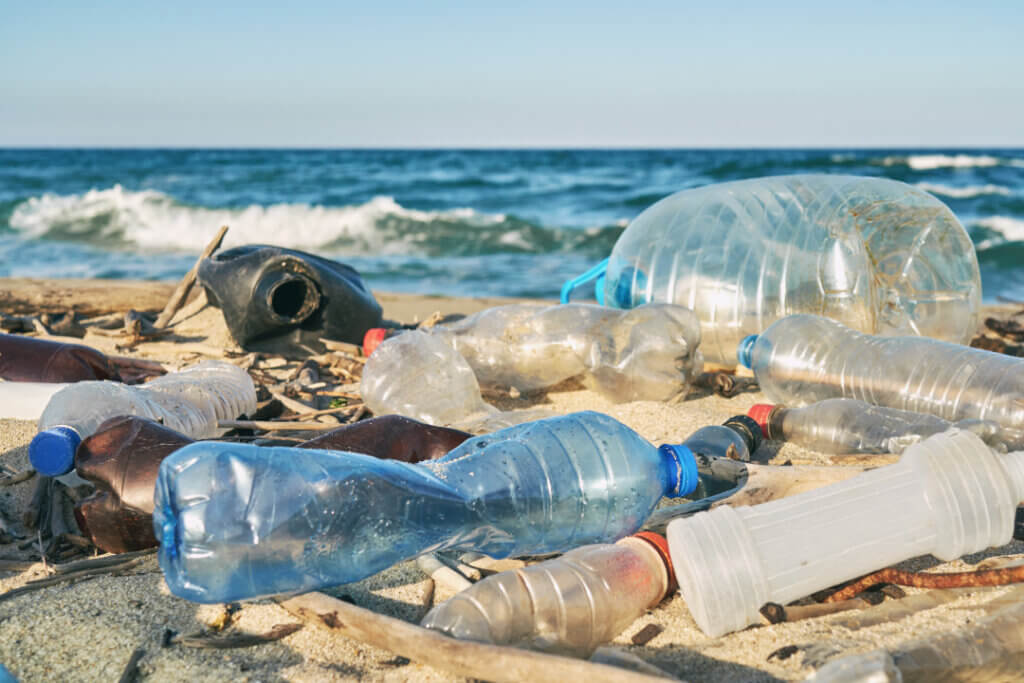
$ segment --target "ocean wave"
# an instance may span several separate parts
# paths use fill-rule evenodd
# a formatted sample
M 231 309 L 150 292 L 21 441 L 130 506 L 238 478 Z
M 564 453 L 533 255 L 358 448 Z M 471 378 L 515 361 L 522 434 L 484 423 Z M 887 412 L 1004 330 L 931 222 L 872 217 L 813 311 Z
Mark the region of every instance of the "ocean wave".
M 22 201 L 13 210 L 7 223 L 24 237 L 75 241 L 104 246 L 130 245 L 148 249 L 200 250 L 220 225 L 230 226 L 225 246 L 253 243 L 271 243 L 288 247 L 326 250 L 338 255 L 385 254 L 459 255 L 512 252 L 544 252 L 593 247 L 596 253 L 609 250 L 622 229 L 616 225 L 585 230 L 542 227 L 508 215 L 482 213 L 468 207 L 439 211 L 424 211 L 403 207 L 391 197 L 379 196 L 359 205 L 328 207 L 304 204 L 251 205 L 244 208 L 217 208 L 185 205 L 165 194 L 154 190 L 131 191 L 117 185 L 110 188 L 69 195 L 47 194 Z
M 1010 195 L 1010 189 L 999 185 L 988 184 L 981 186 L 977 186 L 955 187 L 938 184 L 924 182 L 920 182 L 915 185 L 921 189 L 936 195 L 940 195 L 959 199 L 970 198 L 985 195 Z
M 960 168 L 991 167 L 1005 164 L 1010 165 L 1024 165 L 1024 160 L 1012 159 L 1005 159 L 989 155 L 979 155 L 957 154 L 953 155 L 941 154 L 918 154 L 905 156 L 887 156 L 880 161 L 883 166 L 890 166 L 905 165 L 914 170 L 934 170 L 942 168 Z
M 980 250 L 999 243 L 1024 241 L 1024 219 L 1015 218 L 1004 216 L 992 216 L 970 222 L 972 227 L 981 227 L 996 235 L 982 240 L 976 244 L 976 248 Z

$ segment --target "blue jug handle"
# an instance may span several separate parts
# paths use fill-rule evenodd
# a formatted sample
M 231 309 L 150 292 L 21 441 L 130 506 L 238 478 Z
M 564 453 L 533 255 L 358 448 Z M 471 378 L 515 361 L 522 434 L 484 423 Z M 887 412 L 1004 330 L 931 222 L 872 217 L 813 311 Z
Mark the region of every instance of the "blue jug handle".
M 590 281 L 595 279 L 595 297 L 600 305 L 604 305 L 604 289 L 605 273 L 610 259 L 606 258 L 591 268 L 581 275 L 566 281 L 561 288 L 560 302 L 564 304 L 569 302 L 572 291 L 577 287 Z

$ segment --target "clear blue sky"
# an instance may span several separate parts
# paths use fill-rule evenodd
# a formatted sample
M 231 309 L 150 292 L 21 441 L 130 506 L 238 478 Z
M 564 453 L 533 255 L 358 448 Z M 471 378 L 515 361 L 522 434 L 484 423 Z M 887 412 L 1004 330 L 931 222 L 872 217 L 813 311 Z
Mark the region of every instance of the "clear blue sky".
M 782 2 L 519 1 L 500 8 L 489 2 L 242 2 L 104 2 L 0 0 L 0 146 L 500 146 L 1024 146 L 1024 0 L 900 3 L 869 0 Z

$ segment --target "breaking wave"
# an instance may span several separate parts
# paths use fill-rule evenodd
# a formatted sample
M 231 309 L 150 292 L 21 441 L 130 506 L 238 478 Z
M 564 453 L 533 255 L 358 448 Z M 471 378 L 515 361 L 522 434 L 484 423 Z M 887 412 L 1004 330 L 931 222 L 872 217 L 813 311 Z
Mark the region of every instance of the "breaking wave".
M 933 194 L 958 199 L 964 199 L 987 195 L 1001 195 L 1005 196 L 1010 194 L 1009 188 L 997 185 L 989 184 L 981 186 L 977 186 L 955 187 L 924 182 L 916 183 L 917 187 Z
M 989 155 L 947 154 L 916 154 L 918 155 L 894 156 L 887 156 L 880 161 L 883 166 L 891 166 L 904 165 L 914 170 L 933 170 L 943 168 L 966 168 L 991 167 L 1003 165 L 1024 166 L 1024 159 L 1007 159 Z
M 621 224 L 583 229 L 555 228 L 537 225 L 513 216 L 482 213 L 468 207 L 433 212 L 404 208 L 391 197 L 379 196 L 359 205 L 330 207 L 302 204 L 251 205 L 243 208 L 217 208 L 186 205 L 165 194 L 154 190 L 131 191 L 117 185 L 110 188 L 69 195 L 47 194 L 22 201 L 13 210 L 7 223 L 23 237 L 73 241 L 102 246 L 133 246 L 149 249 L 201 250 L 221 224 L 230 227 L 224 246 L 266 242 L 288 247 L 325 250 L 342 255 L 444 254 L 533 253 L 573 250 L 602 254 L 608 252 L 622 230 Z

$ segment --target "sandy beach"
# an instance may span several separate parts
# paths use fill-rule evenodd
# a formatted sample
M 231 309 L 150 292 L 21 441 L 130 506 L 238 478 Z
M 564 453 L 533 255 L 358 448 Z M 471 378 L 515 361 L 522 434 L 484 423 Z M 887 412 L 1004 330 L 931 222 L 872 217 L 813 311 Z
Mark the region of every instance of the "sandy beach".
M 145 650 L 138 662 L 138 680 L 171 681 L 245 681 L 462 680 L 447 671 L 423 665 L 393 652 L 339 636 L 321 625 L 300 620 L 271 599 L 245 603 L 228 618 L 227 632 L 267 633 L 281 624 L 301 624 L 303 628 L 275 642 L 231 650 L 199 649 L 168 641 L 168 633 L 186 636 L 225 622 L 224 605 L 200 606 L 170 595 L 153 555 L 122 576 L 107 575 L 59 585 L 5 599 L 5 593 L 49 573 L 43 562 L 21 571 L 0 572 L 0 661 L 21 681 L 117 681 L 136 650 Z M 964 628 L 986 614 L 986 607 L 1013 592 L 1013 587 L 965 590 L 943 605 L 862 627 L 853 622 L 888 607 L 892 601 L 861 611 L 749 629 L 719 638 L 707 638 L 697 627 L 678 593 L 638 619 L 612 643 L 675 678 L 697 682 L 801 680 L 832 657 L 883 648 L 896 649 L 910 641 Z M 501 407 L 544 407 L 563 414 L 589 408 L 614 416 L 654 443 L 681 441 L 700 426 L 719 423 L 767 399 L 754 390 L 730 398 L 708 395 L 670 404 L 646 402 L 612 404 L 593 391 L 576 389 L 551 392 L 538 398 L 501 398 Z M 135 308 L 157 312 L 166 301 L 174 284 L 133 282 L 8 280 L 0 283 L 0 311 L 23 314 L 72 309 L 89 316 Z M 108 352 L 161 361 L 175 367 L 237 349 L 217 309 L 208 306 L 179 321 L 172 336 L 124 349 L 116 337 L 88 334 L 83 342 Z M 412 562 L 406 562 L 364 581 L 327 591 L 365 608 L 412 622 L 452 593 L 431 580 Z M 433 315 L 468 314 L 511 300 L 443 297 L 376 292 L 387 319 L 404 323 L 423 321 Z M 875 466 L 896 461 L 894 457 L 827 456 L 789 445 L 766 443 L 753 455 L 755 463 L 836 466 Z M 0 463 L 15 472 L 28 469 L 27 446 L 36 429 L 32 422 L 0 419 Z M 969 569 L 987 557 L 1024 554 L 1024 543 L 1017 542 L 945 564 L 928 557 L 914 559 L 900 567 L 944 571 Z M 7 519 L 21 520 L 36 484 L 35 478 L 0 489 L 0 505 Z M 663 630 L 643 645 L 633 645 L 631 638 L 652 623 Z M 0 547 L 0 558 L 17 556 L 20 542 Z M 926 592 L 908 587 L 907 594 Z

